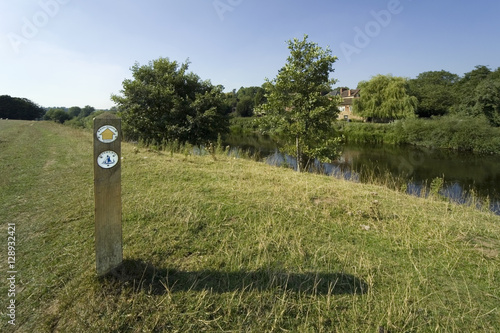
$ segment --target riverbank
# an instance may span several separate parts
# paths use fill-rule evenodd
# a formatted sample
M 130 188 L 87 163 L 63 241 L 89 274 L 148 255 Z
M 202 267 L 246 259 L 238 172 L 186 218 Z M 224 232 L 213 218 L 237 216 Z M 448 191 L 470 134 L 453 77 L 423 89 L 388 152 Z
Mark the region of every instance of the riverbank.
M 469 117 L 446 116 L 432 119 L 407 119 L 387 124 L 338 121 L 334 130 L 348 143 L 367 144 L 378 144 L 411 145 L 421 147 L 472 152 L 483 154 L 500 154 L 500 128 L 490 126 L 486 119 Z M 234 135 L 258 133 L 257 119 L 252 117 L 246 118 L 236 117 L 231 119 L 230 131 Z
M 447 149 L 438 149 L 407 145 L 384 144 L 380 143 L 362 144 L 344 142 L 341 147 L 341 155 L 330 163 L 320 163 L 316 161 L 311 167 L 310 171 L 357 182 L 383 185 L 392 189 L 415 195 L 424 197 L 432 191 L 436 192 L 448 200 L 458 203 L 471 205 L 483 208 L 490 207 L 490 211 L 500 214 L 500 171 L 497 166 L 500 165 L 500 154 L 483 154 Z M 231 147 L 230 153 L 277 166 L 296 168 L 296 159 L 280 152 L 278 143 L 270 137 L 253 133 L 231 134 L 225 138 L 224 147 Z
M 10 327 L 4 315 L 0 325 L 1 331 L 80 331 L 105 332 L 166 331 L 197 332 L 201 331 L 304 332 L 360 332 L 495 331 L 500 318 L 498 306 L 500 218 L 488 212 L 444 202 L 437 196 L 426 199 L 411 196 L 380 186 L 354 183 L 315 174 L 299 174 L 294 171 L 221 154 L 194 156 L 188 153 L 161 152 L 122 143 L 122 186 L 124 256 L 126 274 L 118 278 L 96 280 L 93 242 L 92 133 L 47 122 L 0 121 L 0 145 L 2 152 L 0 182 L 0 219 L 16 224 L 17 258 L 16 328 Z M 0 293 L 7 295 L 7 283 L 0 284 Z M 0 270 L 7 271 L 6 263 L 2 261 Z
M 339 122 L 338 127 L 339 133 L 344 136 L 345 140 L 351 143 L 374 144 L 381 144 L 412 145 L 416 146 L 461 151 L 467 151 L 484 154 L 500 154 L 500 128 L 491 127 L 485 119 L 477 118 L 459 118 L 450 116 L 433 119 L 409 119 L 387 124 L 357 123 L 351 123 Z

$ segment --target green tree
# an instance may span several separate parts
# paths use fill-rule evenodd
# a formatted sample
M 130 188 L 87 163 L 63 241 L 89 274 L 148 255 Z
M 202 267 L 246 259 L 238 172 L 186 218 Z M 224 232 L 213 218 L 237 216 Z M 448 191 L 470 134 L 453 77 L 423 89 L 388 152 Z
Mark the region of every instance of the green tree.
M 50 108 L 46 113 L 44 117 L 44 120 L 51 120 L 62 124 L 66 121 L 71 119 L 71 117 L 65 109 L 61 108 Z
M 81 110 L 81 113 L 79 115 L 80 118 L 84 118 L 87 117 L 94 112 L 95 112 L 95 108 L 91 106 L 87 105 Z
M 484 80 L 476 87 L 476 102 L 475 107 L 478 113 L 484 114 L 492 126 L 500 127 L 500 79 L 495 80 L 491 77 Z
M 290 54 L 285 65 L 278 73 L 275 79 L 270 82 L 267 78 L 264 86 L 266 93 L 267 102 L 257 109 L 262 114 L 261 121 L 261 128 L 278 134 L 284 140 L 286 152 L 297 158 L 297 171 L 302 171 L 310 159 L 317 158 L 323 161 L 328 161 L 337 155 L 338 142 L 333 129 L 333 125 L 338 115 L 338 99 L 330 97 L 322 92 L 330 91 L 336 80 L 330 79 L 330 73 L 334 72 L 333 65 L 338 58 L 332 55 L 329 48 L 324 49 L 315 43 L 309 41 L 306 34 L 302 40 L 295 39 L 287 41 Z
M 260 88 L 256 93 L 254 97 L 254 107 L 257 107 L 266 102 L 265 94 L 265 90 L 262 88 Z
M 423 117 L 440 116 L 448 113 L 450 109 L 456 102 L 457 97 L 454 90 L 454 85 L 459 81 L 459 76 L 443 70 L 441 71 L 430 71 L 419 74 L 416 79 L 409 80 L 409 90 L 410 94 L 416 97 L 418 101 L 416 113 L 419 117 Z
M 236 108 L 236 112 L 239 116 L 244 117 L 249 117 L 253 115 L 254 107 L 254 100 L 250 97 L 252 96 L 243 96 L 238 102 Z
M 113 95 L 112 100 L 118 105 L 124 124 L 123 129 L 124 133 L 128 138 L 136 140 L 141 139 L 148 142 L 155 141 L 160 142 L 164 140 L 186 142 L 194 144 L 217 140 L 218 134 L 225 134 L 228 130 L 228 118 L 224 111 L 224 98 L 222 86 L 214 86 L 208 81 L 203 81 L 192 72 L 188 73 L 189 63 L 179 64 L 166 58 L 160 58 L 142 66 L 136 63 L 132 68 L 133 79 L 123 80 L 123 86 L 122 95 Z
M 72 119 L 73 118 L 77 117 L 81 114 L 82 110 L 81 108 L 77 106 L 74 106 L 69 108 L 68 113 Z
M 361 81 L 358 86 L 360 90 L 360 98 L 354 100 L 353 109 L 357 115 L 376 121 L 381 121 L 385 122 L 398 119 L 410 118 L 415 116 L 415 112 L 417 107 L 417 97 L 408 95 L 408 83 L 407 79 L 400 77 L 395 77 L 391 75 L 378 75 L 373 77 L 368 81 Z
M 264 96 L 265 90 L 261 87 L 254 86 L 250 87 L 241 87 L 238 91 L 236 95 L 237 96 L 236 111 L 237 115 L 244 117 L 249 117 L 253 115 L 255 107 L 259 106 L 265 101 Z
M 235 110 L 238 102 L 237 98 L 237 94 L 236 90 L 232 90 L 234 91 L 226 93 L 224 95 L 224 112 L 225 114 L 229 114 Z
M 476 89 L 480 83 L 488 78 L 492 72 L 487 66 L 478 65 L 471 72 L 465 73 L 463 77 L 459 80 L 455 86 L 455 92 L 458 97 L 456 103 L 453 107 L 453 112 L 469 116 L 480 116 L 479 109 L 475 107 L 477 99 Z
M 42 118 L 45 112 L 44 109 L 30 100 L 25 98 L 12 97 L 8 95 L 2 95 L 0 98 L 0 118 L 16 119 L 23 120 L 34 120 Z

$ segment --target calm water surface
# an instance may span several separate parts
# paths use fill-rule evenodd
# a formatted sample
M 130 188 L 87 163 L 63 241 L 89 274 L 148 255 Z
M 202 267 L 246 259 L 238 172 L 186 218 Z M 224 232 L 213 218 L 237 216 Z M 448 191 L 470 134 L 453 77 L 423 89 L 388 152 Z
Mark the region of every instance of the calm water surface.
M 405 187 L 410 194 L 421 195 L 429 191 L 429 187 L 433 179 L 439 177 L 444 179 L 444 183 L 440 193 L 445 196 L 459 203 L 469 203 L 472 197 L 478 198 L 487 203 L 488 198 L 491 210 L 500 215 L 500 155 L 481 155 L 436 149 L 420 148 L 407 146 L 377 145 L 344 145 L 341 157 L 334 162 L 325 164 L 315 163 L 315 169 L 330 175 L 359 182 L 368 182 L 376 179 L 384 183 L 392 183 L 399 188 Z M 259 159 L 273 165 L 281 166 L 285 164 L 295 168 L 296 164 L 295 159 L 280 152 L 277 144 L 269 138 L 256 135 L 230 136 L 225 142 L 234 149 L 238 148 L 257 155 Z

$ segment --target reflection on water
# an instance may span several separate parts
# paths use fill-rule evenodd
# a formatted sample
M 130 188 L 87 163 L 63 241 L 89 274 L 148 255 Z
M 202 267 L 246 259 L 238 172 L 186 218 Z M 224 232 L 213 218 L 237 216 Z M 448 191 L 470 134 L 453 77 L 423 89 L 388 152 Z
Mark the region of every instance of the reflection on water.
M 500 215 L 500 194 L 497 189 L 500 189 L 500 156 L 480 155 L 460 152 L 426 148 L 404 147 L 388 145 L 345 145 L 342 154 L 334 163 L 322 163 L 316 162 L 310 167 L 311 171 L 318 172 L 357 182 L 372 182 L 376 181 L 399 188 L 406 188 L 407 193 L 424 197 L 428 192 L 433 179 L 438 177 L 445 179 L 440 194 L 458 203 L 471 203 L 476 198 L 488 199 L 490 203 L 490 209 Z M 248 152 L 254 156 L 258 155 L 262 161 L 272 165 L 296 168 L 296 160 L 292 157 L 281 153 L 277 144 L 267 136 L 250 135 L 243 137 L 229 137 L 226 144 Z

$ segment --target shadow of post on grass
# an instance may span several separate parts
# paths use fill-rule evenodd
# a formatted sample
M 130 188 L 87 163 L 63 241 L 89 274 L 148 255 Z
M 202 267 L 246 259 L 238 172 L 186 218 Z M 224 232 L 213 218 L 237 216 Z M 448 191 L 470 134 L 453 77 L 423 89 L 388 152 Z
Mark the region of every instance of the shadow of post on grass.
M 365 294 L 369 288 L 366 282 L 352 275 L 343 273 L 293 273 L 268 269 L 264 269 L 253 271 L 218 271 L 212 270 L 190 271 L 182 271 L 171 268 L 159 268 L 141 260 L 126 259 L 120 267 L 101 279 L 108 282 L 117 283 L 119 287 L 132 287 L 135 292 L 143 292 L 156 295 L 186 291 L 210 291 L 216 293 L 222 293 L 238 291 L 262 291 L 278 289 L 314 295 L 341 294 Z

